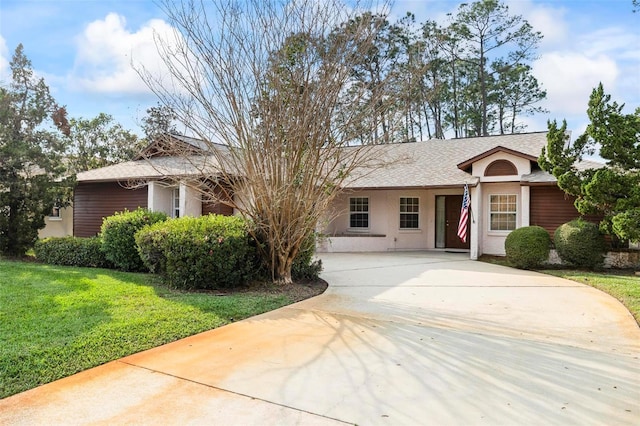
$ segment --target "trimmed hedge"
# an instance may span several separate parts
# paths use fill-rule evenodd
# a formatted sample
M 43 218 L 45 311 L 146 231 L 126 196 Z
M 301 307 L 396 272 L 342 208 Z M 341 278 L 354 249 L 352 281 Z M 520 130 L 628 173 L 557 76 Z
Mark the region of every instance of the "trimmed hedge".
M 602 234 L 600 233 L 597 225 L 580 218 L 576 219 L 564 224 L 557 228 L 554 234 L 554 243 L 558 254 L 563 262 L 573 266 L 594 269 L 601 267 L 604 261 L 605 243 Z
M 43 263 L 70 266 L 110 268 L 114 266 L 107 259 L 101 248 L 102 242 L 99 237 L 79 238 L 68 236 L 70 237 L 51 237 L 36 241 L 34 248 L 36 258 Z
M 232 216 L 209 215 L 196 218 L 185 217 L 147 226 L 140 230 L 135 237 L 139 255 L 148 269 L 163 276 L 167 284 L 177 288 L 188 289 L 203 289 L 230 288 L 243 285 L 255 277 L 258 262 L 255 250 L 245 222 L 240 218 Z
M 537 226 L 529 226 L 516 229 L 509 234 L 505 241 L 505 249 L 508 260 L 517 268 L 526 269 L 530 269 L 538 267 L 548 260 L 551 246 L 551 238 L 544 228 Z
M 114 264 L 116 268 L 126 271 L 146 271 L 146 267 L 138 253 L 137 247 L 134 236 L 139 230 L 148 225 L 159 222 L 164 222 L 167 218 L 167 214 L 160 212 L 152 212 L 146 209 L 139 208 L 134 211 L 129 211 L 119 212 L 104 219 L 101 227 L 102 249 L 104 251 L 106 258 Z

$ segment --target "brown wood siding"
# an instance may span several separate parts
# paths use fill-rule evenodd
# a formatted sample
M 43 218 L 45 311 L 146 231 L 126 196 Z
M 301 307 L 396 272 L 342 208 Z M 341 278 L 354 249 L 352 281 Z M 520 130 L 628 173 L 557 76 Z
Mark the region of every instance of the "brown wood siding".
M 230 206 L 221 202 L 202 202 L 202 215 L 211 214 L 219 214 L 227 216 L 233 215 L 233 207 Z M 225 197 L 224 193 L 220 187 L 215 186 L 213 190 L 217 197 L 221 199 Z
M 99 234 L 103 218 L 126 209 L 131 211 L 139 207 L 146 208 L 148 204 L 147 187 L 136 189 L 125 189 L 116 182 L 86 183 L 80 182 L 74 191 L 73 220 L 74 227 L 73 234 L 77 237 L 89 237 Z
M 219 214 L 227 216 L 233 215 L 233 208 L 225 204 L 221 203 L 202 203 L 202 215 L 211 214 Z
M 514 164 L 507 160 L 496 160 L 487 166 L 485 170 L 484 176 L 508 176 L 517 174 L 517 169 Z
M 556 228 L 563 224 L 576 218 L 580 217 L 580 213 L 575 209 L 574 204 L 575 198 L 566 194 L 556 186 L 532 186 L 530 189 L 530 225 L 535 225 L 540 226 L 549 232 L 552 238 Z M 589 215 L 584 217 L 586 220 L 597 223 L 602 219 L 600 217 Z

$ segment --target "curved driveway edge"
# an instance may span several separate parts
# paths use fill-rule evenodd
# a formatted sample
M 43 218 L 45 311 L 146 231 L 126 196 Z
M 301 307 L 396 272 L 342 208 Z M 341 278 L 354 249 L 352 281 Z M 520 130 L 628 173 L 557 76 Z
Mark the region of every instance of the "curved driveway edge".
M 408 424 L 468 425 L 479 424 L 640 424 L 640 329 L 621 303 L 596 289 L 559 278 L 467 260 L 469 255 L 434 252 L 366 254 L 321 254 L 329 287 L 323 295 L 287 307 L 118 360 L 0 401 L 0 424 L 279 424 Z

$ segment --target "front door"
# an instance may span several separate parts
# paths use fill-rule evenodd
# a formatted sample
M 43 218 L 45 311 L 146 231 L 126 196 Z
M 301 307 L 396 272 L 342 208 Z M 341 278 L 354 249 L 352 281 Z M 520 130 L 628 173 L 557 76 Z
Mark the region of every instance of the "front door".
M 455 249 L 470 249 L 469 229 L 466 242 L 462 242 L 457 235 L 458 226 L 460 218 L 460 213 L 462 202 L 462 195 L 449 195 L 445 197 L 445 247 Z

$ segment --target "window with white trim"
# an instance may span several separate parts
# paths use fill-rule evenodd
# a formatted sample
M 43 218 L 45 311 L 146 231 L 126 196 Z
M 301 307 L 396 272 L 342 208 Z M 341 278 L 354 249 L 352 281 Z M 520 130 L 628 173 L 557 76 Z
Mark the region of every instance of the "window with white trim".
M 514 194 L 501 194 L 497 195 L 490 195 L 490 231 L 510 231 L 516 229 L 517 211 L 517 196 Z
M 180 187 L 175 187 L 177 188 L 173 188 L 172 197 L 172 217 L 175 218 L 179 218 L 180 216 Z
M 400 197 L 400 229 L 419 229 L 419 198 L 415 197 Z
M 369 229 L 369 201 L 368 197 L 351 197 L 350 200 L 349 210 L 350 214 L 350 218 L 349 227 L 355 229 Z

